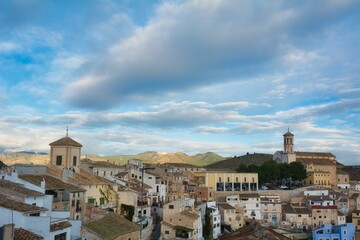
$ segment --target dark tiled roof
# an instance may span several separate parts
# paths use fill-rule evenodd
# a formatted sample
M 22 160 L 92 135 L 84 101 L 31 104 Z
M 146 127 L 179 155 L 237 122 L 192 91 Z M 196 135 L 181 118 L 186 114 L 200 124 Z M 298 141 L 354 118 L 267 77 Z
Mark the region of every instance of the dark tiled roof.
M 331 201 L 334 199 L 332 199 L 328 196 L 306 196 L 307 201 L 308 200 L 315 201 Z
M 69 137 L 65 137 L 63 138 L 62 138 L 49 144 L 51 146 L 67 146 L 82 147 L 82 145 L 71 138 Z
M 118 165 L 111 163 L 107 161 L 96 161 L 86 158 L 85 159 L 81 159 L 81 163 L 84 163 L 94 167 L 98 167 L 113 168 L 124 168 L 124 166 L 120 165 Z
M 123 177 L 129 174 L 128 172 L 120 172 L 115 175 L 117 177 Z
M 260 195 L 257 193 L 240 193 L 239 195 L 240 199 L 249 198 L 260 198 Z
M 300 157 L 298 158 L 305 157 L 328 157 L 332 158 L 336 157 L 331 153 L 325 152 L 294 152 L 296 153 L 296 157 Z
M 286 205 L 282 205 L 282 210 L 284 213 L 291 214 L 311 214 L 311 211 L 305 206 L 296 205 L 290 204 L 284 204 Z
M 310 158 L 296 158 L 296 162 L 297 161 L 303 164 L 308 164 L 325 165 L 336 165 L 336 161 L 335 163 L 334 160 L 326 159 Z
M 283 136 L 294 136 L 291 132 L 287 131 L 284 135 L 283 133 Z
M 203 167 L 196 166 L 191 164 L 185 163 L 166 163 L 165 165 L 167 166 L 183 168 L 199 168 L 199 169 Z
M 15 228 L 14 233 L 14 240 L 41 240 L 45 239 L 43 237 L 32 232 L 28 230 L 21 228 Z
M 218 203 L 218 206 L 223 209 L 236 209 L 234 207 L 227 203 Z
M 10 193 L 11 192 L 15 192 L 18 194 L 20 194 L 26 197 L 33 196 L 46 196 L 43 193 L 26 188 L 22 185 L 17 183 L 15 183 L 5 180 L 0 180 L 0 189 L 3 189 L 0 194 L 5 195 Z M 6 189 L 6 191 L 3 190 Z
M 38 175 L 24 174 L 20 174 L 19 177 L 20 178 L 28 182 L 38 186 L 41 186 L 41 182 L 42 182 L 44 178 L 45 182 L 45 189 L 48 190 L 61 190 L 66 189 L 71 191 L 72 192 L 84 192 L 85 190 L 72 184 L 66 183 L 59 179 L 48 175 Z
M 138 225 L 135 224 L 121 216 L 113 213 L 110 213 L 98 220 L 87 224 L 84 227 L 89 230 L 95 233 L 101 237 L 106 240 L 115 239 L 120 236 L 126 234 L 138 231 L 140 230 Z
M 0 195 L 0 207 L 8 209 L 12 209 L 16 211 L 29 214 L 34 213 L 38 213 L 43 212 L 48 210 L 45 208 L 32 205 L 21 202 L 16 201 L 6 197 Z
M 82 185 L 113 185 L 113 183 L 105 179 L 98 176 L 96 176 L 82 169 L 80 169 L 80 172 L 76 173 L 75 176 L 74 183 L 76 183 Z
M 181 212 L 181 214 L 187 217 L 191 218 L 195 220 L 199 218 L 200 215 L 194 212 L 189 211 L 185 210 Z
M 61 221 L 63 222 L 58 222 L 51 224 L 50 229 L 51 233 L 52 232 L 59 230 L 60 230 L 71 227 L 72 226 L 70 222 L 68 221 Z

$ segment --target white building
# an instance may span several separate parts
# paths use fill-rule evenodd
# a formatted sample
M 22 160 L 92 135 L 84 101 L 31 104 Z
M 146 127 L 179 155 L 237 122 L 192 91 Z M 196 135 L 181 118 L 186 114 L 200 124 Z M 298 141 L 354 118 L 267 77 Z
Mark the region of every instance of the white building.
M 44 192 L 39 192 L 26 188 L 22 185 L 2 180 L 1 186 L 0 205 L 0 226 L 11 224 L 14 224 L 14 229 L 22 228 L 34 233 L 46 239 L 64 239 L 69 240 L 72 238 L 76 239 L 81 236 L 80 229 L 81 231 L 81 221 L 75 220 L 70 220 L 70 211 L 52 211 L 52 205 L 53 199 L 51 195 L 49 196 L 45 195 Z M 8 197 L 12 195 L 12 199 Z
M 261 220 L 261 216 L 260 199 L 260 195 L 257 193 L 242 193 L 240 194 L 239 195 L 239 199 L 241 203 L 244 210 L 244 213 L 247 218 L 257 220 Z
M 213 226 L 213 238 L 216 239 L 221 235 L 221 215 L 217 205 L 215 201 L 210 202 L 204 203 L 198 206 L 199 207 L 201 212 L 201 216 L 203 224 L 205 224 L 206 206 L 210 212 L 211 222 Z

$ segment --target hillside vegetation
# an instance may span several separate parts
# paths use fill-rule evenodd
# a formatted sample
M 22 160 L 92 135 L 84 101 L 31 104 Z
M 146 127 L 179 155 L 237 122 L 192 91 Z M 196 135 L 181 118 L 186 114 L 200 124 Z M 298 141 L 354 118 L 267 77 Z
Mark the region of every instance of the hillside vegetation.
M 206 169 L 212 170 L 210 169 L 229 169 L 234 170 L 241 164 L 249 165 L 254 164 L 259 166 L 263 163 L 269 160 L 272 160 L 273 155 L 269 154 L 257 153 L 253 153 L 255 154 L 249 154 L 241 156 L 235 157 L 221 161 L 219 161 L 215 163 L 207 165 Z

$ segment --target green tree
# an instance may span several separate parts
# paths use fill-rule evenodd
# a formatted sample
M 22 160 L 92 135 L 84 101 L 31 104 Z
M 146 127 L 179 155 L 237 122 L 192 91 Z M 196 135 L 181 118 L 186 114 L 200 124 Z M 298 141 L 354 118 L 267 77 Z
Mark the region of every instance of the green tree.
M 307 173 L 305 167 L 301 163 L 297 162 L 291 162 L 289 165 L 289 174 L 292 179 L 292 180 L 297 181 L 302 181 L 307 178 Z
M 260 171 L 260 166 L 253 164 L 251 164 L 247 166 L 247 168 L 248 172 L 253 173 L 259 173 Z
M 236 171 L 239 172 L 248 172 L 248 168 L 246 164 L 242 163 L 237 167 Z
M 262 183 L 271 183 L 274 181 L 279 179 L 280 177 L 280 169 L 279 164 L 274 161 L 275 160 L 271 160 L 263 163 L 260 167 L 260 178 Z
M 135 212 L 135 207 L 132 205 L 121 204 L 121 210 L 120 214 L 130 221 L 133 221 L 133 217 Z
M 203 229 L 203 234 L 206 240 L 213 240 L 213 228 L 211 216 L 211 209 L 208 208 L 206 204 L 205 215 L 205 223 Z

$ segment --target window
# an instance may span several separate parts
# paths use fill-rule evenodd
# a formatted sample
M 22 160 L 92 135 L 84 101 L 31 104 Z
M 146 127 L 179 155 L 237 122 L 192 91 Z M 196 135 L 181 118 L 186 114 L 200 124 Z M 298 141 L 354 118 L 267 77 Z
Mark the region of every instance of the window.
M 56 159 L 56 164 L 57 166 L 62 165 L 62 156 L 57 156 Z
M 174 205 L 169 205 L 169 209 L 174 209 Z
M 165 230 L 165 234 L 169 234 L 169 230 Z
M 73 156 L 73 166 L 76 166 L 77 164 L 77 157 L 75 156 Z
M 66 232 L 59 234 L 54 236 L 54 240 L 66 240 Z

